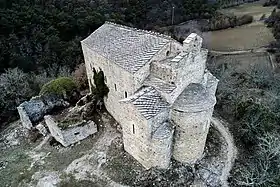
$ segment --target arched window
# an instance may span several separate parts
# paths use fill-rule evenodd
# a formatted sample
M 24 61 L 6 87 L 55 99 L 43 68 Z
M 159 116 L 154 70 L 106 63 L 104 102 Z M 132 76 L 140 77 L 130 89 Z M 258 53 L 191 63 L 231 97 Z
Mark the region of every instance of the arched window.
M 170 51 L 167 51 L 166 54 L 167 57 L 170 53 Z
M 127 92 L 125 90 L 125 98 L 127 98 Z

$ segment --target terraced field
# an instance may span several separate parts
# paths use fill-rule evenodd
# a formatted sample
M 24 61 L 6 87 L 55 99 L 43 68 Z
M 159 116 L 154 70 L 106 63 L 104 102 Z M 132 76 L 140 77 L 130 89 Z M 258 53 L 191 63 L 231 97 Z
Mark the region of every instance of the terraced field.
M 203 35 L 204 41 L 207 48 L 211 50 L 222 51 L 232 51 L 241 50 L 256 49 L 267 46 L 269 43 L 275 40 L 269 28 L 266 27 L 263 22 L 253 22 L 252 24 L 244 25 L 239 27 L 228 29 L 216 31 L 208 32 L 204 32 Z
M 272 6 L 266 7 L 261 6 L 263 5 L 264 1 L 258 1 L 253 3 L 248 3 L 240 5 L 235 7 L 227 8 L 220 10 L 221 13 L 226 14 L 232 14 L 238 16 L 247 15 L 245 14 L 250 15 L 254 17 L 254 20 L 258 21 L 265 13 L 266 17 L 270 15 L 272 11 L 275 7 Z

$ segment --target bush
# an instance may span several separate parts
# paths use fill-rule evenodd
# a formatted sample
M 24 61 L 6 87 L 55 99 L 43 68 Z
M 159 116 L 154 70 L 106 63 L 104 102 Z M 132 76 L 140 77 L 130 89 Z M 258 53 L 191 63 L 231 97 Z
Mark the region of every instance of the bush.
M 249 15 L 244 15 L 240 17 L 237 17 L 236 21 L 235 26 L 240 26 L 246 24 L 252 23 L 253 19 L 253 16 Z
M 83 63 L 79 65 L 76 69 L 73 74 L 74 79 L 77 85 L 79 90 L 83 90 L 87 88 L 88 88 L 88 81 L 87 77 L 86 68 L 84 63 Z
M 77 89 L 76 83 L 73 80 L 73 79 L 66 77 L 62 77 L 58 78 L 49 82 L 44 85 L 43 86 L 40 92 L 40 95 L 44 95 L 53 94 L 64 97 L 64 98 L 68 98 L 68 97 L 73 95 L 73 94 Z
M 94 73 L 93 78 L 95 86 L 95 88 L 94 88 L 92 84 L 91 87 L 95 89 L 93 90 L 92 91 L 93 93 L 97 95 L 98 99 L 103 100 L 104 97 L 109 93 L 109 89 L 105 83 L 104 79 L 104 75 L 103 71 L 101 71 L 97 72 L 94 68 L 93 70 Z
M 17 68 L 13 69 L 10 69 L 6 70 L 6 72 L 0 75 L 0 122 L 10 119 L 16 116 L 16 107 L 24 101 L 28 100 L 31 97 L 36 94 L 36 90 L 35 90 L 31 88 L 32 80 L 32 78 L 33 77 Z
M 239 26 L 250 23 L 253 21 L 253 16 L 249 15 L 244 15 L 240 17 L 234 16 L 229 16 L 221 14 L 217 14 L 211 18 L 209 23 L 208 30 L 219 30 L 223 29 L 232 28 L 238 26 Z

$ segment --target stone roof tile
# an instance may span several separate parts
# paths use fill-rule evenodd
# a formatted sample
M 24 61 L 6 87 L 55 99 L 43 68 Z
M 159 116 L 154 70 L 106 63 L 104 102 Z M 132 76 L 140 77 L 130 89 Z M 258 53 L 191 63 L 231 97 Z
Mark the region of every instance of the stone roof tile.
M 161 96 L 156 90 L 155 88 L 151 87 L 143 87 L 132 96 L 124 100 L 121 101 L 126 102 L 131 102 L 140 112 L 146 119 L 149 119 L 155 116 L 159 113 L 164 109 L 169 107 L 170 106 Z
M 108 22 L 106 22 L 88 37 L 81 42 L 87 46 L 101 55 L 107 58 L 129 72 L 134 73 L 138 71 L 142 67 L 164 46 L 172 40 L 174 40 L 171 37 L 149 31 L 141 30 Z

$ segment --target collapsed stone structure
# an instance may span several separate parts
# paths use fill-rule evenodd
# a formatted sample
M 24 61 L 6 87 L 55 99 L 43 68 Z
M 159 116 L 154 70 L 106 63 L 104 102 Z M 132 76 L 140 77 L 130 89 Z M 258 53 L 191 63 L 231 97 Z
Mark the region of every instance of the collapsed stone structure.
M 90 85 L 94 85 L 93 76 L 93 69 L 104 72 L 105 78 L 105 82 L 110 90 L 107 97 L 104 100 L 106 108 L 111 114 L 121 125 L 123 134 L 124 149 L 143 165 L 147 169 L 153 167 L 167 168 L 172 155 L 176 160 L 184 163 L 193 164 L 202 156 L 214 106 L 216 102 L 215 93 L 217 87 L 218 81 L 206 68 L 207 50 L 202 48 L 202 38 L 196 34 L 192 33 L 184 40 L 183 45 L 170 37 L 156 33 L 137 29 L 108 22 L 107 22 L 81 42 L 85 61 L 88 78 Z
M 30 101 L 26 101 L 20 104 L 17 108 L 22 124 L 24 127 L 30 130 L 34 127 L 32 126 L 41 120 L 42 120 L 45 115 L 49 113 L 53 110 L 57 108 L 64 108 L 69 106 L 69 103 L 60 98 L 53 95 L 49 95 L 45 96 L 44 95 L 40 96 L 37 96 L 30 99 Z
M 67 121 L 67 128 L 63 129 L 59 126 L 59 124 L 52 116 L 48 115 L 56 109 L 62 109 L 70 106 L 70 104 L 61 98 L 54 95 L 43 95 L 34 97 L 28 101 L 24 102 L 17 107 L 18 111 L 23 127 L 29 130 L 37 129 L 44 137 L 48 134 L 48 130 L 53 137 L 65 147 L 80 141 L 97 132 L 97 126 L 92 120 L 87 121 L 78 120 L 81 121 L 71 125 Z M 94 108 L 94 104 L 93 100 L 92 95 L 87 95 L 82 98 L 78 102 L 80 106 L 77 105 L 69 111 L 69 115 L 66 116 L 66 119 L 75 119 L 75 116 L 83 116 L 83 113 L 88 113 Z
M 59 142 L 64 146 L 66 147 L 70 145 L 80 141 L 97 132 L 97 125 L 92 121 L 78 123 L 74 124 L 66 129 L 62 129 L 58 127 L 58 123 L 49 115 L 45 115 L 47 116 L 44 116 L 45 122 L 52 136 Z

